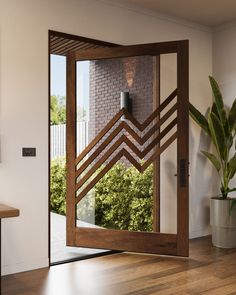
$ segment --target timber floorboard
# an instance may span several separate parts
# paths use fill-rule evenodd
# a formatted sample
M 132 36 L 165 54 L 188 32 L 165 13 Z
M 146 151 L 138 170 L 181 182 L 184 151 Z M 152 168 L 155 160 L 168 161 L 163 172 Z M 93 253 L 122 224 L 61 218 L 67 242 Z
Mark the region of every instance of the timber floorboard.
M 190 258 L 181 258 L 166 256 L 150 255 L 127 253 L 122 253 L 75 262 L 7 276 L 2 277 L 2 295 L 155 295 L 164 295 L 173 294 L 177 295 L 192 294 L 217 295 L 236 294 L 236 249 L 220 249 L 212 247 L 211 242 L 211 237 L 205 237 L 190 241 Z

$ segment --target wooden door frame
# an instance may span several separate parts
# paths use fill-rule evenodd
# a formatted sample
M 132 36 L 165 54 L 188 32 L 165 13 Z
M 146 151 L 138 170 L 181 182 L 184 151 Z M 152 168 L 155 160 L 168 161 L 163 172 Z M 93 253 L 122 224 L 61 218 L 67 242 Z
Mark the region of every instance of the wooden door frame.
M 53 265 L 58 264 L 58 263 L 51 263 L 51 222 L 50 213 L 51 213 L 50 206 L 50 193 L 51 163 L 51 135 L 50 126 L 51 116 L 50 112 L 51 98 L 51 61 L 50 57 L 51 53 L 51 44 L 50 40 L 51 36 L 53 36 L 66 39 L 68 40 L 72 40 L 85 43 L 89 43 L 93 44 L 97 46 L 105 47 L 106 46 L 113 47 L 120 46 L 117 44 L 108 42 L 101 40 L 89 38 L 82 36 L 75 35 L 57 31 L 53 30 L 48 30 L 48 184 L 49 182 L 48 189 L 48 251 L 49 265 Z M 87 256 L 81 258 L 71 259 L 68 261 L 72 261 L 84 259 L 91 257 L 94 257 L 103 255 L 107 255 L 107 252 L 103 253 L 95 254 Z M 60 262 L 59 263 L 64 263 L 64 261 Z
M 175 41 L 128 46 L 120 46 L 113 48 L 107 48 L 82 50 L 68 53 L 67 58 L 67 162 L 67 213 L 67 246 L 91 247 L 91 242 L 93 239 L 93 247 L 98 248 L 106 248 L 118 250 L 134 251 L 184 256 L 189 256 L 189 193 L 188 176 L 189 148 L 188 137 L 189 131 L 188 100 L 189 84 L 188 86 L 189 72 L 188 58 L 189 44 L 188 40 Z M 76 155 L 76 62 L 84 60 L 92 60 L 149 55 L 156 56 L 170 53 L 177 53 L 177 234 L 173 234 L 137 232 L 84 228 L 76 227 L 76 161 L 75 163 Z

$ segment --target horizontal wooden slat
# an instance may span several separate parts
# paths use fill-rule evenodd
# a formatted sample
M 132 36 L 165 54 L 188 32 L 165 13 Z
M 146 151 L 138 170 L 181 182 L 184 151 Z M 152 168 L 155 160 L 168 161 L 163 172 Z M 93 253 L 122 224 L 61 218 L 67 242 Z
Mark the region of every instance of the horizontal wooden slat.
M 171 42 L 153 43 L 139 45 L 123 46 L 118 46 L 114 48 L 101 48 L 94 50 L 82 51 L 78 51 L 74 54 L 76 54 L 76 59 L 77 61 L 82 60 L 94 60 L 103 59 L 120 58 L 134 56 L 152 55 L 154 56 L 162 54 L 173 53 L 177 53 L 178 47 L 180 41 L 169 41 Z
M 50 37 L 50 54 L 55 54 L 57 55 L 66 56 L 69 51 L 74 51 L 90 49 L 103 48 L 107 46 L 114 47 L 118 45 L 107 42 L 97 40 L 79 36 L 72 35 L 54 31 L 49 31 Z
M 52 47 L 58 44 L 62 44 L 60 43 L 65 41 L 63 40 L 68 40 L 66 39 L 55 37 L 52 41 L 50 38 L 50 48 L 54 48 Z
M 88 43 L 100 46 L 105 46 L 114 47 L 118 45 L 113 43 L 112 43 L 95 39 L 87 38 L 88 37 L 79 36 L 71 34 L 60 32 L 52 30 L 49 30 L 50 37 L 51 36 L 53 36 L 59 38 L 65 39 L 76 40 L 80 42 Z
M 69 51 L 72 51 L 90 48 L 90 49 L 94 48 L 94 49 L 98 47 L 92 44 L 89 44 L 76 41 L 74 41 L 73 45 L 72 45 L 68 47 L 65 46 L 65 47 L 60 50 L 57 50 L 57 54 L 59 55 L 63 55 L 66 56 Z
M 68 40 L 66 38 L 64 42 L 59 42 L 59 44 L 53 45 L 51 46 L 51 50 L 57 51 L 64 50 L 62 51 L 66 50 L 68 51 L 73 45 L 78 44 L 78 42 L 73 40 Z
M 81 247 L 91 247 L 92 244 L 96 248 L 126 251 L 130 251 L 150 253 L 156 253 L 170 255 L 177 255 L 176 242 L 177 238 L 176 234 L 155 233 L 151 232 L 139 232 L 120 230 L 105 229 L 77 227 L 76 230 L 76 236 L 75 240 L 76 246 Z
M 59 39 L 60 38 L 56 36 L 50 35 L 50 43 L 54 42 L 54 41 Z
M 63 39 L 61 40 L 56 41 L 53 45 L 51 43 L 50 46 L 50 50 L 52 51 L 56 51 L 59 47 L 59 49 L 66 45 L 69 41 L 70 41 L 72 40 Z

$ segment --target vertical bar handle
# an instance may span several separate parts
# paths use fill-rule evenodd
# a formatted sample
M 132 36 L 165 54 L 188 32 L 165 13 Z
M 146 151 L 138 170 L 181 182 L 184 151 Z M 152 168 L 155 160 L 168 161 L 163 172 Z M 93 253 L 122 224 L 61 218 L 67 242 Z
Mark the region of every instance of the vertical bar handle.
M 184 159 L 180 159 L 179 172 L 180 177 L 179 178 L 180 183 L 180 187 L 186 187 L 186 160 Z

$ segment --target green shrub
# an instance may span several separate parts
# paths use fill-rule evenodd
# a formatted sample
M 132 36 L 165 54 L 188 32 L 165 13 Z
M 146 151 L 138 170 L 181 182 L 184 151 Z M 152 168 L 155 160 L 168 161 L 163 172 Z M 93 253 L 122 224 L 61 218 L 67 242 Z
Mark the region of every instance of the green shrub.
M 153 180 L 153 167 L 151 166 L 142 174 L 137 171 L 136 168 L 132 167 L 127 168 L 124 164 L 118 163 L 112 167 L 100 181 L 95 185 L 94 190 L 95 199 L 95 224 L 102 227 L 124 230 L 145 231 L 152 231 L 152 225 L 153 219 L 152 214 Z M 66 214 L 66 176 L 65 159 L 57 159 L 52 161 L 51 168 L 51 199 L 50 197 L 51 211 L 64 215 Z M 84 216 L 92 213 L 94 205 L 92 199 L 85 197 L 80 204 L 78 211 L 81 219 L 85 220 L 90 216 Z
M 151 165 L 143 174 L 139 173 L 134 167 L 125 168 L 127 167 L 123 164 L 120 163 L 113 166 L 113 167 L 95 186 L 95 224 L 107 228 L 126 230 L 152 231 L 152 207 L 153 185 L 152 181 L 153 179 L 153 168 Z
M 62 159 L 58 159 L 52 160 L 51 165 L 50 189 L 51 190 L 50 199 L 50 207 L 51 211 L 59 214 L 64 215 L 66 214 L 66 175 L 65 160 L 63 157 Z

